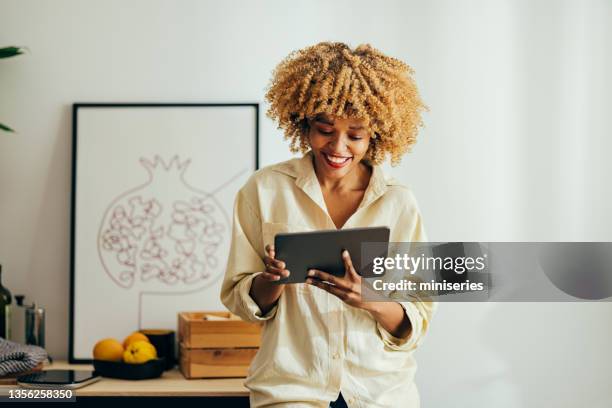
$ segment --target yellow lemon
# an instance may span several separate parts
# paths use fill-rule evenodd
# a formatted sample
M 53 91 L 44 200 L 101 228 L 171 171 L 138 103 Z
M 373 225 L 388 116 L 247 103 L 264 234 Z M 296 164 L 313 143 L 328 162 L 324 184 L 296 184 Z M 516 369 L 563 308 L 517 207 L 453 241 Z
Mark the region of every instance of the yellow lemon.
M 150 360 L 157 358 L 157 352 L 154 346 L 150 342 L 146 341 L 135 341 L 130 343 L 126 350 L 124 351 L 123 356 L 123 361 L 126 363 L 135 364 L 139 364 L 144 363 Z
M 149 339 L 143 334 L 139 332 L 134 332 L 124 339 L 123 345 L 124 349 L 127 349 L 129 345 L 130 344 L 135 341 L 144 341 L 149 342 Z
M 124 350 L 123 345 L 117 340 L 112 338 L 109 338 L 98 341 L 95 345 L 93 351 L 93 355 L 94 359 L 98 360 L 113 361 L 122 361 Z

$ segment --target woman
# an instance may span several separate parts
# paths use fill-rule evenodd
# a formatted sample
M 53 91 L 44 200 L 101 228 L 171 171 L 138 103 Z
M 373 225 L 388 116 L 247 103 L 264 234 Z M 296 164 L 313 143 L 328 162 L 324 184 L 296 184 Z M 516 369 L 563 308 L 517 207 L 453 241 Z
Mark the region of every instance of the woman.
M 258 170 L 237 194 L 234 211 L 232 243 L 221 298 L 225 305 L 244 320 L 264 322 L 261 347 L 251 365 L 245 384 L 250 390 L 251 407 L 326 407 L 338 398 L 351 407 L 418 407 L 419 397 L 413 380 L 416 367 L 412 354 L 428 328 L 435 304 L 418 300 L 411 302 L 368 302 L 361 299 L 361 278 L 353 268 L 349 253 L 342 254 L 346 269 L 345 277 L 335 277 L 323 271 L 310 271 L 307 283 L 280 285 L 272 283 L 290 274 L 282 260 L 275 258 L 273 243 L 276 233 L 385 225 L 391 229 L 390 241 L 422 241 L 425 237 L 418 206 L 410 190 L 383 174 L 380 164 L 389 156 L 393 165 L 414 144 L 425 105 L 421 102 L 408 65 L 367 45 L 351 50 L 346 44 L 325 42 L 290 54 L 275 70 L 266 98 L 270 104 L 268 115 L 277 121 L 291 143 L 291 151 L 306 153 L 301 157 Z

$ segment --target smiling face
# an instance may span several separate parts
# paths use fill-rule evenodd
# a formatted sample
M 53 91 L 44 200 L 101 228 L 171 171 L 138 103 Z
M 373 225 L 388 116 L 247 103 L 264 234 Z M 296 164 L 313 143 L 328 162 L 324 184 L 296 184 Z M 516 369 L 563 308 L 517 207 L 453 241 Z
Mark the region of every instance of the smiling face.
M 360 162 L 367 153 L 370 141 L 370 135 L 366 127 L 364 120 L 352 118 L 344 118 L 321 114 L 309 121 L 308 140 L 314 155 L 316 169 L 318 175 L 331 179 L 338 179 L 359 170 Z

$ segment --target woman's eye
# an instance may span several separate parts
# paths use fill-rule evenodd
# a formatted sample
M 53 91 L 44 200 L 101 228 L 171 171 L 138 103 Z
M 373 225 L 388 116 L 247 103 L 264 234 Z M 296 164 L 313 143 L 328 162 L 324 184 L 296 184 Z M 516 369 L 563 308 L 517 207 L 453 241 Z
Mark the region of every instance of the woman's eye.
M 357 136 L 350 136 L 351 140 L 361 140 L 362 138 L 363 137 Z
M 333 131 L 331 130 L 319 129 L 319 132 L 322 134 L 328 135 L 333 133 Z

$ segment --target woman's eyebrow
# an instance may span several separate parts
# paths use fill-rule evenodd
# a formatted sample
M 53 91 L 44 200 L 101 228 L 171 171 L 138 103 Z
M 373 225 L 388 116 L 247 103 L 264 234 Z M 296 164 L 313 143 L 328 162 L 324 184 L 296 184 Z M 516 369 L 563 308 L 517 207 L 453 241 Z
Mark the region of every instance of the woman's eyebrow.
M 359 130 L 364 129 L 364 126 L 363 125 L 360 125 L 356 126 L 349 126 L 350 129 L 355 130 Z

